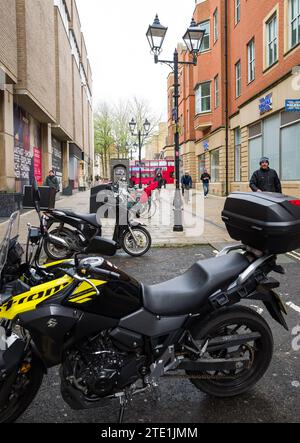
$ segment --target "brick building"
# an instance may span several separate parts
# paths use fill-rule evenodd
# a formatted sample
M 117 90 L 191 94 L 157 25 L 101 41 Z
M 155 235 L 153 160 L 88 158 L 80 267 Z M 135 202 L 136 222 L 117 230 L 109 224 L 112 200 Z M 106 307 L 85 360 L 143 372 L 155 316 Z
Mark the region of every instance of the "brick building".
M 93 174 L 93 146 L 92 87 L 91 70 L 87 56 L 87 52 L 75 0 L 0 0 L 0 164 L 0 201 L 6 201 L 11 211 L 17 198 L 23 191 L 23 186 L 29 184 L 33 174 L 42 183 L 52 167 L 61 181 L 62 190 L 70 187 L 76 189 Z
M 180 104 L 181 156 L 182 168 L 190 170 L 198 187 L 202 187 L 199 178 L 204 168 L 208 169 L 212 177 L 211 191 L 219 195 L 236 190 L 248 190 L 249 179 L 254 170 L 259 167 L 259 158 L 263 155 L 269 156 L 272 167 L 277 170 L 283 183 L 283 191 L 300 197 L 300 67 L 300 5 L 298 0 L 199 0 L 195 4 L 194 18 L 205 29 L 206 33 L 196 67 L 186 65 L 180 69 Z M 168 80 L 169 114 L 169 141 L 172 141 L 172 109 L 173 79 L 171 74 Z M 189 55 L 183 46 L 179 46 L 181 60 L 188 60 Z

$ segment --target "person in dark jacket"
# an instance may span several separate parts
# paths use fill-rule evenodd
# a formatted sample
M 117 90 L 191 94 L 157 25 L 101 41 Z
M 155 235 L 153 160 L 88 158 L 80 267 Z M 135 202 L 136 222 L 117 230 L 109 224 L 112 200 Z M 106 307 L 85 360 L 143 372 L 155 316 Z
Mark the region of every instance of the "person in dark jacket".
M 60 191 L 59 181 L 58 180 L 56 176 L 55 177 L 55 172 L 52 170 L 50 170 L 48 175 L 44 183 L 44 186 L 47 186 L 51 188 L 51 189 L 55 189 L 57 193 Z
M 182 193 L 185 198 L 185 200 L 188 204 L 190 197 L 189 192 L 193 185 L 192 178 L 189 173 L 190 172 L 186 172 L 185 175 L 182 176 L 181 181 L 182 189 Z
M 282 188 L 280 180 L 278 176 L 277 172 L 269 167 L 269 159 L 266 157 L 262 157 L 260 161 L 260 169 L 254 172 L 250 181 L 250 187 L 253 192 L 267 192 L 282 193 Z
M 201 180 L 203 184 L 204 194 L 205 198 L 209 197 L 208 196 L 209 190 L 209 185 L 211 178 L 211 177 L 208 173 L 206 168 L 201 176 Z

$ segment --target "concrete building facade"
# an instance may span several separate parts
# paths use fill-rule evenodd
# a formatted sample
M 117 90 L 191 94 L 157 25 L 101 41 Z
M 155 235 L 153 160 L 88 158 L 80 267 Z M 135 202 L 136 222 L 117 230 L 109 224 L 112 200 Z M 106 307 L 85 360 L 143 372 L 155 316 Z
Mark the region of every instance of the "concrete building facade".
M 54 169 L 61 183 L 61 190 L 67 192 L 85 186 L 93 174 L 93 161 L 94 155 L 92 109 L 92 76 L 75 0 L 0 0 L 1 15 L 0 23 L 0 159 L 2 167 L 0 173 L 0 201 L 9 202 L 9 208 L 1 213 L 11 212 L 21 198 L 24 185 L 29 185 L 34 175 L 41 185 L 50 169 Z
M 180 81 L 181 86 L 180 95 L 181 160 L 183 169 L 189 169 L 198 187 L 201 187 L 200 177 L 205 167 L 212 176 L 211 192 L 220 195 L 237 190 L 249 190 L 249 178 L 259 166 L 259 158 L 263 155 L 270 157 L 270 166 L 276 169 L 283 183 L 283 192 L 300 197 L 300 27 L 300 4 L 294 0 L 250 0 L 197 0 L 193 16 L 206 32 L 196 67 L 185 66 L 181 68 Z M 172 88 L 173 80 L 172 75 L 168 78 L 169 104 L 169 144 L 172 139 Z M 184 47 L 179 47 L 181 61 L 190 57 Z

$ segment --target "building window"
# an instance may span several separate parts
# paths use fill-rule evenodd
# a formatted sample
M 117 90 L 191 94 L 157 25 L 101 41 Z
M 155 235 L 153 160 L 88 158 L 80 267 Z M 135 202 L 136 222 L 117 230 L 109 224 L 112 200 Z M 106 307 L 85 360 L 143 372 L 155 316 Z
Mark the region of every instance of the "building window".
M 220 100 L 219 87 L 219 75 L 217 75 L 214 80 L 215 94 L 215 108 L 218 108 L 220 104 Z
M 80 54 L 78 48 L 73 31 L 71 30 L 70 29 L 70 33 L 69 37 L 72 51 L 72 53 L 75 59 L 76 63 L 79 69 L 80 65 Z
M 214 30 L 214 44 L 218 39 L 218 9 L 216 9 L 213 16 Z
M 54 0 L 54 5 L 58 7 L 63 23 L 68 34 L 69 32 L 69 18 L 65 2 L 64 0 Z
M 300 130 L 300 112 L 284 112 L 284 110 L 281 114 L 281 127 L 280 131 L 281 149 L 281 178 L 284 180 L 300 180 L 300 152 L 299 148 Z
M 206 21 L 201 23 L 200 24 L 201 29 L 205 30 L 205 35 L 204 35 L 200 50 L 201 53 L 210 49 L 210 21 Z
M 248 83 L 251 83 L 255 78 L 255 46 L 254 39 L 253 39 L 249 42 L 248 47 Z
M 300 0 L 289 0 L 289 5 L 290 27 L 290 46 L 291 48 L 295 46 L 300 43 Z
M 274 64 L 278 59 L 278 40 L 277 19 L 277 15 L 275 14 L 266 24 L 267 30 L 266 34 L 267 40 L 267 46 L 266 44 L 267 50 L 267 65 L 268 67 Z
M 236 84 L 236 97 L 239 97 L 241 94 L 241 62 L 239 61 L 235 66 Z
M 211 110 L 211 84 L 210 82 L 206 82 L 199 85 L 196 91 L 196 114 L 204 113 L 206 112 L 210 112 Z
M 235 0 L 235 24 L 238 24 L 240 22 L 241 16 L 241 4 L 240 0 Z
M 259 161 L 262 155 L 270 158 L 270 167 L 276 170 L 279 176 L 283 180 L 300 180 L 300 153 L 299 149 L 300 129 L 300 113 L 283 112 L 267 117 L 264 121 L 249 128 L 249 169 L 250 177 L 259 167 Z
M 216 150 L 211 151 L 211 181 L 214 182 L 220 182 L 220 149 L 216 149 Z
M 241 180 L 241 132 L 240 128 L 236 128 L 234 132 L 234 136 L 235 140 L 234 139 L 235 147 L 235 182 L 240 182 Z

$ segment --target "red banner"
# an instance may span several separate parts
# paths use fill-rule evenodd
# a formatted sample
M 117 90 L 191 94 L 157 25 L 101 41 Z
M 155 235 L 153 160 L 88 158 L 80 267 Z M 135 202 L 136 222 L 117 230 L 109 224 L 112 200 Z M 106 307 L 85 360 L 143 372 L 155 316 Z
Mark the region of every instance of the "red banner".
M 39 185 L 42 185 L 43 183 L 42 170 L 42 153 L 40 148 L 33 148 L 34 158 L 34 175 Z

